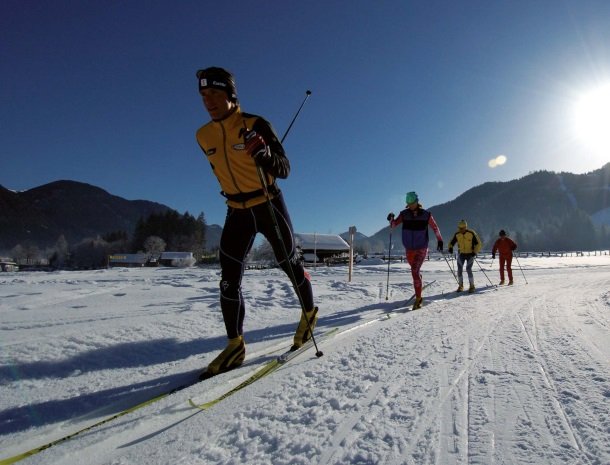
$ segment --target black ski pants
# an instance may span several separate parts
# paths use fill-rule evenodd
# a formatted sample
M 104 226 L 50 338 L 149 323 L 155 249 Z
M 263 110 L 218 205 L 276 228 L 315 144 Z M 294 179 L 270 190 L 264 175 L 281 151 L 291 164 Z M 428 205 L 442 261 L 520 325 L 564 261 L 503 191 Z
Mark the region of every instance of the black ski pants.
M 220 243 L 221 280 L 220 284 L 221 302 L 221 308 L 228 338 L 234 338 L 243 334 L 243 325 L 245 314 L 245 305 L 241 290 L 241 284 L 245 267 L 245 259 L 252 247 L 256 234 L 261 232 L 271 245 L 278 263 L 290 278 L 289 267 L 291 268 L 296 281 L 292 283 L 301 295 L 304 307 L 308 311 L 314 308 L 312 287 L 297 256 L 291 221 L 281 192 L 271 202 L 285 248 L 289 258 L 287 263 L 267 202 L 247 209 L 228 208 Z

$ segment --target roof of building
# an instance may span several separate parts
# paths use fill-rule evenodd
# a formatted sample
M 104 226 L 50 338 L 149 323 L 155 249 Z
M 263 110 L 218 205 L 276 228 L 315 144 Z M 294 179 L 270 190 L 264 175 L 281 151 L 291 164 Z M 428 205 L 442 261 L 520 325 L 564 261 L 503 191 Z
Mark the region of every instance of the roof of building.
M 330 234 L 304 233 L 296 233 L 295 236 L 296 245 L 300 247 L 304 250 L 312 250 L 316 249 L 321 251 L 325 250 L 334 251 L 348 251 L 349 247 L 348 243 L 338 235 Z

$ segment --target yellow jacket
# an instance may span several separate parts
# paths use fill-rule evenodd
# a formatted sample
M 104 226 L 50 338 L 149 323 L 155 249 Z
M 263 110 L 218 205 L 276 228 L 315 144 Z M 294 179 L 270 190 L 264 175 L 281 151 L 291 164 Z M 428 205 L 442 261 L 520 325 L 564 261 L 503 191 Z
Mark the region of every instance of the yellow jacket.
M 470 229 L 468 229 L 463 232 L 457 231 L 449 243 L 448 247 L 451 252 L 454 245 L 457 243 L 459 252 L 461 254 L 471 254 L 473 253 L 478 254 L 482 247 L 482 243 L 479 237 L 475 231 Z
M 222 120 L 209 122 L 197 130 L 196 137 L 198 143 L 204 152 L 220 184 L 222 190 L 221 194 L 227 198 L 227 205 L 234 208 L 248 208 L 262 203 L 266 200 L 256 165 L 252 157 L 246 152 L 243 135 L 246 130 L 254 130 L 263 137 L 270 150 L 271 159 L 263 168 L 272 198 L 280 192 L 275 183 L 275 178 L 286 178 L 290 170 L 290 165 L 282 146 L 270 124 L 260 116 L 244 113 L 238 107 L 229 116 Z

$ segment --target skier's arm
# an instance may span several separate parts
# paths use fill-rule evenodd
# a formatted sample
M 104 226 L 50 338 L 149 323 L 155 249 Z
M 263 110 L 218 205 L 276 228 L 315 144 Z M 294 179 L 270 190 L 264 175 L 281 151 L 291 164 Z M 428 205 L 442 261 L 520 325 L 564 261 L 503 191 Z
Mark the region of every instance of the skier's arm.
M 438 242 L 443 242 L 442 236 L 439 228 L 432 215 L 430 214 L 428 222 L 429 225 L 432 229 L 436 237 Z
M 472 251 L 474 254 L 478 254 L 482 248 L 482 243 L 479 238 L 477 234 L 473 231 Z
M 457 233 L 454 233 L 454 234 L 448 246 L 448 250 L 450 254 L 453 253 L 453 248 L 457 241 Z
M 267 173 L 277 178 L 283 179 L 287 178 L 290 172 L 290 164 L 288 159 L 285 154 L 284 149 L 270 123 L 259 116 L 251 129 L 262 136 L 269 149 L 270 157 L 266 158 L 261 164 L 265 171 Z
M 390 227 L 393 228 L 403 222 L 402 216 L 402 212 L 400 213 L 399 213 L 397 217 L 394 217 L 390 222 Z

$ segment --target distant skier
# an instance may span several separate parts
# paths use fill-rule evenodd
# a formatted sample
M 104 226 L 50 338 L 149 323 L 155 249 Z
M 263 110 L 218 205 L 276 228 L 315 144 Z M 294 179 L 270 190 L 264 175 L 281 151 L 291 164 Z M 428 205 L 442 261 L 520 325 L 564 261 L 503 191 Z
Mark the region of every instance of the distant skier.
M 417 309 L 421 307 L 423 302 L 422 291 L 422 277 L 420 271 L 422 265 L 427 255 L 429 238 L 428 227 L 431 227 L 437 238 L 437 250 L 442 252 L 443 248 L 443 240 L 439 229 L 431 213 L 423 208 L 419 201 L 416 192 L 410 192 L 406 194 L 406 200 L 407 208 L 401 211 L 396 218 L 393 212 L 388 214 L 387 218 L 392 228 L 402 223 L 402 241 L 406 251 L 406 257 L 407 261 L 411 267 L 411 271 L 416 298 L 412 309 Z
M 241 289 L 246 257 L 252 246 L 257 233 L 262 233 L 270 243 L 280 266 L 289 275 L 290 267 L 295 280 L 292 284 L 301 296 L 307 317 L 302 313 L 293 341 L 293 349 L 300 347 L 311 337 L 311 330 L 316 326 L 318 308 L 314 306 L 312 287 L 302 265 L 297 258 L 291 221 L 281 192 L 275 182 L 276 178 L 286 178 L 290 170 L 290 165 L 282 146 L 269 122 L 259 116 L 242 112 L 237 97 L 234 76 L 223 68 L 211 67 L 197 71 L 199 93 L 212 120 L 197 130 L 196 138 L 219 182 L 228 207 L 219 247 L 221 268 L 220 297 L 221 308 L 229 344 L 209 365 L 200 377 L 206 378 L 242 365 L 245 358 L 245 344 L 243 336 L 245 305 Z M 278 225 L 274 223 L 256 165 L 261 166 L 267 179 L 269 196 Z M 290 260 L 285 260 L 276 225 Z
M 454 235 L 449 243 L 448 248 L 449 253 L 453 255 L 453 246 L 457 243 L 459 252 L 457 262 L 458 286 L 457 292 L 462 292 L 464 288 L 463 285 L 463 268 L 465 262 L 466 264 L 466 269 L 469 281 L 469 287 L 468 292 L 471 293 L 475 291 L 474 278 L 472 268 L 476 254 L 482 249 L 482 243 L 475 230 L 469 229 L 466 221 L 463 218 L 458 224 L 458 230 Z
M 492 258 L 495 258 L 496 252 L 499 252 L 500 280 L 501 278 L 500 285 L 504 285 L 505 281 L 504 268 L 506 264 L 506 267 L 509 281 L 507 285 L 513 285 L 513 277 L 511 263 L 512 265 L 513 251 L 517 249 L 517 245 L 513 240 L 509 238 L 504 230 L 500 230 L 499 237 L 495 242 L 492 249 Z

